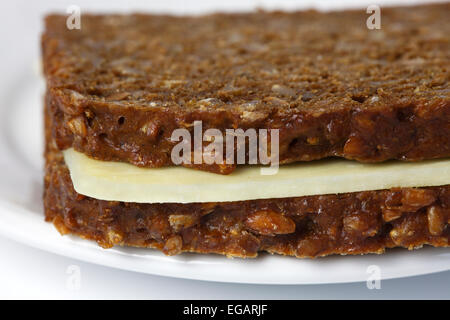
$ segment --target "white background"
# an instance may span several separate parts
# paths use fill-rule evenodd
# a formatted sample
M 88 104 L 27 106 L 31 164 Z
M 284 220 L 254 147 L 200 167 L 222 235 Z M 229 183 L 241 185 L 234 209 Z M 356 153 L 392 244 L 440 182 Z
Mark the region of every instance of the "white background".
M 365 283 L 330 285 L 276 286 L 224 284 L 199 281 L 174 279 L 140 274 L 103 267 L 66 258 L 28 247 L 0 237 L 0 298 L 75 298 L 114 298 L 183 299 L 342 299 L 350 298 L 357 299 L 369 298 L 382 299 L 450 298 L 450 271 L 424 276 L 382 281 L 380 290 L 368 290 Z M 392 1 L 274 1 L 175 1 L 78 1 L 3 1 L 0 10 L 0 38 L 1 42 L 0 61 L 2 83 L 7 83 L 7 77 L 15 72 L 14 68 L 19 60 L 25 67 L 31 67 L 39 55 L 39 34 L 42 28 L 42 17 L 44 13 L 51 11 L 65 12 L 68 5 L 73 4 L 80 6 L 82 10 L 124 10 L 133 11 L 144 9 L 156 12 L 167 12 L 176 8 L 177 13 L 192 13 L 219 10 L 249 10 L 255 6 L 289 8 L 313 5 L 320 8 L 336 8 L 344 3 L 350 6 L 364 6 L 371 3 L 382 5 Z M 71 290 L 66 286 L 69 275 L 65 272 L 70 265 L 79 266 L 81 273 L 81 286 L 79 290 Z

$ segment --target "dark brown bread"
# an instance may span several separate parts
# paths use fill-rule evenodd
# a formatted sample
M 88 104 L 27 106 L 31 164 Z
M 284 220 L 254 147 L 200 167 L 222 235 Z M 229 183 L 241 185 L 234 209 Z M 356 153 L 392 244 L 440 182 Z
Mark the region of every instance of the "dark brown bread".
M 169 140 L 174 128 L 192 128 L 193 120 L 203 120 L 203 128 L 273 128 L 280 129 L 280 163 L 311 160 L 333 156 L 372 162 L 390 159 L 413 160 L 446 157 L 450 156 L 450 90 L 449 86 L 450 46 L 450 4 L 396 8 L 382 8 L 382 30 L 367 30 L 366 24 L 367 15 L 364 10 L 324 13 L 311 11 L 294 13 L 264 12 L 245 14 L 219 14 L 197 17 L 182 17 L 143 15 L 82 15 L 82 30 L 66 30 L 66 16 L 51 15 L 46 18 L 46 29 L 42 38 L 44 71 L 47 83 L 47 99 L 55 126 L 53 136 L 60 149 L 73 147 L 95 158 L 129 162 L 139 166 L 155 167 L 172 165 L 170 153 L 174 143 Z M 232 172 L 233 165 L 217 167 L 202 166 L 207 170 L 223 173 Z

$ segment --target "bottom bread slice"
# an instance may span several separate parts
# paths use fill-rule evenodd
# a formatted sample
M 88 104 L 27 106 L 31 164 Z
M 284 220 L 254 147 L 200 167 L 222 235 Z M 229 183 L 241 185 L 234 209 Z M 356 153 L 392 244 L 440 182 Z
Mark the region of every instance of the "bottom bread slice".
M 61 234 L 73 234 L 97 241 L 100 246 L 107 248 L 117 245 L 156 248 L 169 255 L 185 252 L 214 253 L 237 257 L 256 257 L 260 251 L 299 257 L 315 257 L 333 254 L 350 254 L 383 253 L 386 248 L 401 247 L 412 249 L 426 244 L 438 247 L 448 247 L 450 238 L 450 185 L 425 188 L 404 188 L 330 195 L 228 202 L 180 204 L 151 204 L 129 203 L 99 200 L 78 194 L 73 187 L 69 172 L 61 152 L 48 147 L 46 153 L 46 166 L 44 200 L 46 220 L 52 221 Z

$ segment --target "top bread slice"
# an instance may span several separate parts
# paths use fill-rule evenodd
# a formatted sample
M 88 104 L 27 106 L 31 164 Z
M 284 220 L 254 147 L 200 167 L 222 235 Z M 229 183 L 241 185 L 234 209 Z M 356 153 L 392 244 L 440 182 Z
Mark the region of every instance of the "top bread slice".
M 81 15 L 81 29 L 69 30 L 66 26 L 67 15 L 50 15 L 46 17 L 42 42 L 44 73 L 47 85 L 46 102 L 46 116 L 51 124 L 53 137 L 59 149 L 72 147 L 96 159 L 122 161 L 145 167 L 172 166 L 171 151 L 176 142 L 169 140 L 174 129 L 185 128 L 192 131 L 194 120 L 201 120 L 203 129 L 216 128 L 222 131 L 235 128 L 279 129 L 279 163 L 307 161 L 333 156 L 367 162 L 375 162 L 396 159 L 411 161 L 448 157 L 450 153 L 450 90 L 449 86 L 450 48 L 450 3 L 412 7 L 381 8 L 381 29 L 369 30 L 365 22 L 369 15 L 363 10 L 322 13 L 311 11 L 289 13 L 262 11 L 242 14 L 220 14 L 192 17 L 138 14 L 124 15 Z M 235 164 L 215 165 L 200 164 L 193 167 L 219 173 L 231 173 Z

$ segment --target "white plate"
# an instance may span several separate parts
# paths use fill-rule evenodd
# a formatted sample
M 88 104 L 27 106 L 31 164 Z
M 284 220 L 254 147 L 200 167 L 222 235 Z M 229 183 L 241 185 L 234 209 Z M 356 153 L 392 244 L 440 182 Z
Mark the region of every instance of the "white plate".
M 426 274 L 450 269 L 450 250 L 429 247 L 411 252 L 403 249 L 392 250 L 383 255 L 349 256 L 344 257 L 336 256 L 310 260 L 302 260 L 289 257 L 262 255 L 256 259 L 228 259 L 222 256 L 189 254 L 172 257 L 165 256 L 159 252 L 149 249 L 124 248 L 102 249 L 96 243 L 69 236 L 62 237 L 50 223 L 44 222 L 41 197 L 42 193 L 42 104 L 43 84 L 37 75 L 30 71 L 11 83 L 12 87 L 2 87 L 8 91 L 0 92 L 0 97 L 4 103 L 0 109 L 0 124 L 1 128 L 0 145 L 2 172 L 0 182 L 0 233 L 6 236 L 31 246 L 73 258 L 116 268 L 164 276 L 225 282 L 268 284 L 316 284 L 367 281 L 369 274 L 367 268 L 373 264 L 380 268 L 382 278 L 386 279 Z

